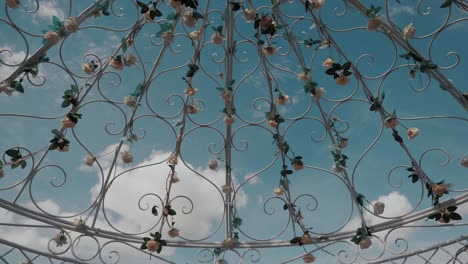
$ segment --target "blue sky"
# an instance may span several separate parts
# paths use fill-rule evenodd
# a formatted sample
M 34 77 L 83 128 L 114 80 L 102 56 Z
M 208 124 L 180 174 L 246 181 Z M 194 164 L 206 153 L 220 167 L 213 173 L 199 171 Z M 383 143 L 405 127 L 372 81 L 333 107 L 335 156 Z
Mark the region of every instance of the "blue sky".
M 468 154 L 466 111 L 433 80 L 424 92 L 414 92 L 409 85 L 420 87 L 419 81 L 410 81 L 407 67 L 397 70 L 382 79 L 381 74 L 407 62 L 397 57 L 404 52 L 380 32 L 365 31 L 366 20 L 352 9 L 342 16 L 333 15 L 334 9 L 343 10 L 344 4 L 327 1 L 320 13 L 323 23 L 331 29 L 333 36 L 353 63 L 363 54 L 373 54 L 374 64 L 365 58 L 357 65 L 362 75 L 371 76 L 364 81 L 374 94 L 379 90 L 386 91 L 384 106 L 389 111 L 395 109 L 404 126 L 420 128 L 420 135 L 413 140 L 403 139 L 417 160 L 427 149 L 440 148 L 448 152 L 452 160 L 445 166 L 439 166 L 447 159 L 441 152 L 431 151 L 422 161 L 423 170 L 435 181 L 446 180 L 457 190 L 442 198 L 454 197 L 466 191 L 466 169 L 457 161 Z M 122 137 L 120 133 L 132 110 L 123 104 L 112 105 L 104 100 L 120 103 L 145 77 L 160 52 L 159 39 L 150 37 L 160 30 L 159 21 L 144 26 L 134 42 L 140 58 L 137 65 L 118 71 L 109 68 L 85 99 L 86 105 L 78 112 L 84 116 L 75 129 L 65 132 L 72 148 L 66 153 L 52 151 L 47 154 L 29 189 L 21 195 L 18 204 L 39 210 L 31 203 L 30 192 L 41 209 L 53 214 L 71 217 L 66 220 L 74 221 L 75 215 L 89 207 L 109 169 L 113 154 L 98 159 L 102 169 L 85 167 L 82 161 L 88 150 L 97 157 L 112 152 Z M 267 203 L 279 181 L 280 159 L 276 159 L 271 128 L 264 122 L 267 105 L 268 87 L 254 42 L 253 23 L 245 23 L 241 13 L 236 12 L 236 38 L 239 43 L 233 76 L 235 93 L 236 121 L 233 126 L 235 146 L 241 150 L 249 145 L 244 151 L 233 150 L 233 172 L 236 187 L 248 179 L 237 195 L 238 212 L 243 221 L 241 228 L 248 236 L 258 239 L 290 240 L 293 235 L 290 228 L 277 237 L 287 222 L 288 216 L 277 198 Z M 134 162 L 128 166 L 118 161 L 116 178 L 105 199 L 107 216 L 116 229 L 131 233 L 139 233 L 155 224 L 157 220 L 150 212 L 138 209 L 138 199 L 147 193 L 165 194 L 164 181 L 169 169 L 164 161 L 175 148 L 177 125 L 183 105 L 182 99 L 186 85 L 182 79 L 194 50 L 186 33 L 193 31 L 179 24 L 175 32 L 181 33 L 170 46 L 173 51 L 164 54 L 134 123 L 136 135 L 146 135 L 131 146 Z M 90 81 L 81 69 L 81 64 L 91 59 L 86 54 L 94 54 L 105 62 L 136 20 L 138 14 L 131 1 L 115 1 L 115 12 L 125 11 L 121 16 L 92 18 L 82 24 L 80 30 L 55 46 L 48 52 L 51 62 L 40 66 L 40 76 L 46 76 L 45 84 L 37 87 L 26 82 L 24 94 L 0 95 L 1 140 L 0 150 L 4 151 L 12 146 L 22 146 L 32 151 L 43 149 L 52 137 L 51 130 L 60 128 L 60 121 L 68 110 L 60 107 L 62 94 L 74 81 L 80 88 Z M 319 49 L 314 57 L 313 50 L 299 45 L 307 65 L 312 65 L 312 78 L 327 90 L 320 102 L 325 112 L 350 123 L 349 130 L 343 135 L 351 140 L 344 152 L 349 158 L 348 169 L 358 192 L 364 194 L 369 201 L 386 201 L 386 217 L 399 217 L 412 210 L 421 196 L 421 183 L 411 184 L 404 169 L 395 170 L 388 180 L 387 175 L 394 166 L 411 164 L 387 128 L 361 161 L 361 156 L 381 132 L 382 122 L 378 114 L 369 110 L 369 104 L 353 100 L 365 98 L 361 85 L 353 75 L 348 86 L 337 86 L 332 78 L 324 73 L 322 61 L 331 55 L 339 63 L 346 62 L 332 49 Z M 305 224 L 319 235 L 342 230 L 355 230 L 359 225 L 356 209 L 351 213 L 351 198 L 340 178 L 330 172 L 333 162 L 330 156 L 330 140 L 312 141 L 325 136 L 320 113 L 310 95 L 305 93 L 296 75 L 301 72 L 297 59 L 285 40 L 278 36 L 274 38 L 279 54 L 267 57 L 267 64 L 280 90 L 291 96 L 291 103 L 277 108 L 289 127 L 284 136 L 296 154 L 303 156 L 307 168 L 290 176 L 292 197 L 306 193 L 314 196 L 318 202 L 317 210 L 309 212 L 305 209 L 309 200 L 300 201 L 298 205 L 304 212 Z M 174 185 L 171 196 L 185 195 L 194 201 L 192 214 L 179 213 L 183 206 L 190 206 L 185 199 L 179 199 L 172 204 L 179 212 L 175 219 L 184 239 L 201 240 L 212 234 L 208 241 L 223 241 L 224 229 L 221 218 L 223 198 L 216 188 L 224 184 L 224 170 L 212 171 L 207 168 L 207 161 L 218 157 L 208 151 L 211 143 L 214 151 L 222 149 L 223 136 L 214 129 L 224 132 L 223 101 L 215 88 L 224 85 L 217 72 L 225 73 L 224 55 L 222 47 L 208 43 L 213 31 L 209 26 L 204 36 L 205 46 L 201 53 L 202 70 L 194 77 L 193 86 L 199 89 L 194 99 L 202 101 L 205 109 L 190 117 L 180 151 L 185 163 L 179 162 L 177 169 L 181 182 Z M 0 59 L 7 63 L 19 63 L 42 45 L 42 31 L 50 24 L 54 15 L 64 21 L 69 15 L 76 16 L 94 1 L 72 1 L 72 6 L 62 1 L 43 0 L 37 12 L 29 14 L 24 9 L 8 10 L 10 18 L 27 33 L 21 34 L 11 29 L 3 7 L 0 12 Z M 449 19 L 465 19 L 435 35 L 410 41 L 437 64 L 445 67 L 454 63 L 454 57 L 444 57 L 449 52 L 458 52 L 462 59 L 456 67 L 443 71 L 456 87 L 466 91 L 466 31 L 466 13 L 453 9 Z M 417 37 L 431 33 L 443 24 L 448 12 L 434 4 L 429 15 L 420 15 L 411 1 L 369 1 L 364 4 L 387 5 L 391 21 L 401 28 L 412 22 L 417 30 Z M 426 246 L 428 241 L 442 241 L 467 232 L 463 226 L 450 228 L 417 228 L 410 232 L 397 233 L 410 241 L 410 250 Z M 6 238 L 44 250 L 55 230 L 0 229 Z M 308 17 L 297 21 L 291 29 L 299 39 L 309 38 L 318 39 L 317 30 L 297 0 L 280 6 L 285 15 Z M 30 170 L 30 166 L 23 170 L 4 169 L 6 176 L 0 180 L 0 197 L 12 202 L 19 189 L 10 187 L 20 182 Z M 279 250 L 263 250 L 261 263 L 276 263 L 304 253 L 302 248 L 292 247 Z M 196 250 L 164 248 L 163 256 L 177 263 L 195 263 Z M 211 1 L 209 20 L 212 26 L 222 25 L 223 1 Z M 151 263 L 146 256 L 124 247 L 121 261 L 138 258 L 143 263 Z M 65 168 L 67 180 L 60 188 L 54 188 L 49 181 L 56 176 L 55 184 L 63 180 L 62 172 L 49 164 Z M 317 263 L 336 263 L 336 259 L 323 252 L 316 252 Z M 19 216 L 1 211 L 2 219 L 30 223 Z M 270 12 L 268 1 L 254 1 L 260 12 Z M 12 70 L 0 63 L 0 80 L 5 79 Z M 113 230 L 104 220 L 101 212 L 97 222 L 99 228 Z M 430 207 L 431 203 L 424 195 L 416 211 Z M 367 223 L 374 224 L 384 221 L 366 215 Z M 468 218 L 468 208 L 460 205 L 459 212 Z M 231 262 L 239 260 L 231 252 L 225 257 Z M 74 74 L 73 78 L 62 70 L 64 64 Z M 165 5 L 161 10 L 166 15 L 174 10 Z M 158 201 L 150 197 L 142 201 L 151 205 Z M 336 102 L 351 95 L 352 100 L 342 104 Z M 263 207 L 276 210 L 272 215 L 265 214 Z M 404 137 L 406 128 L 399 126 L 398 131 Z M 397 185 L 401 178 L 401 188 L 392 187 L 387 181 Z M 284 18 L 289 26 L 293 24 L 293 18 Z M 422 84 L 428 83 L 427 76 L 422 75 Z M 241 233 L 240 241 L 251 240 Z M 29 117 L 12 116 L 11 113 L 33 116 Z M 88 245 L 83 242 L 81 251 L 85 252 Z M 131 46 L 127 53 L 137 54 Z M 429 3 L 422 3 L 422 13 Z M 165 118 L 157 119 L 152 111 Z M 205 1 L 201 1 L 201 11 L 205 8 Z M 439 223 L 420 221 L 424 225 Z M 337 248 L 332 246 L 330 251 L 336 254 Z M 127 172 L 132 166 L 140 169 Z M 122 150 L 131 147 L 126 142 Z M 375 248 L 363 254 L 375 253 Z M 27 46 L 20 36 L 27 38 Z M 40 83 L 41 77 L 32 80 Z M 19 256 L 10 261 L 20 261 Z

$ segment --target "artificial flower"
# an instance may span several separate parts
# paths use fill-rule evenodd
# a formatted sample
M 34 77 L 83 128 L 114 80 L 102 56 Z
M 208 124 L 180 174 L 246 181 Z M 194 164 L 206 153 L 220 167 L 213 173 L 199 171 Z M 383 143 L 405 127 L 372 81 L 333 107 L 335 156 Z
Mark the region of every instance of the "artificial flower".
M 315 257 L 310 253 L 306 254 L 303 257 L 304 264 L 305 263 L 313 263 L 315 261 Z
M 310 235 L 307 233 L 305 233 L 302 237 L 301 239 L 301 243 L 304 244 L 308 244 L 312 243 L 312 239 Z
M 444 195 L 442 194 L 447 194 L 448 192 L 448 186 L 445 184 L 442 183 L 438 184 L 434 184 L 431 188 L 432 192 L 436 195 L 440 197 Z
M 285 191 L 282 187 L 277 187 L 274 189 L 274 193 L 277 195 L 283 195 Z
M 232 99 L 232 92 L 229 90 L 224 90 L 221 94 L 221 95 L 223 99 L 228 101 Z
M 96 160 L 97 159 L 93 156 L 89 154 L 90 155 L 85 156 L 84 161 L 85 165 L 89 166 L 89 167 L 93 166 L 93 165 Z
M 148 250 L 148 251 L 152 252 L 156 252 L 159 248 L 160 247 L 160 243 L 157 241 L 153 240 L 149 240 L 148 242 L 147 240 L 146 246 Z
M 178 163 L 178 159 L 176 155 L 170 155 L 167 161 L 168 164 L 173 165 L 177 165 Z
M 255 20 L 256 18 L 257 13 L 255 9 L 245 9 L 244 12 L 244 18 L 246 22 L 250 22 Z
M 190 38 L 197 41 L 200 41 L 201 37 L 201 31 L 199 30 L 194 30 L 196 31 L 192 31 L 189 35 Z
M 93 74 L 95 70 L 95 66 L 91 63 L 86 63 L 82 65 L 82 68 L 85 73 L 89 75 Z
M 260 25 L 263 30 L 267 30 L 271 28 L 274 24 L 273 24 L 274 22 L 272 18 L 268 16 L 263 16 L 260 20 Z
M 371 238 L 370 237 L 366 237 L 366 238 L 361 240 L 359 243 L 360 248 L 363 249 L 368 249 L 372 244 Z
M 192 96 L 196 94 L 198 90 L 199 89 L 192 87 L 190 84 L 185 90 L 185 94 L 189 96 Z
M 123 162 L 123 163 L 128 164 L 128 163 L 132 163 L 134 158 L 133 155 L 131 155 L 129 151 L 125 151 L 121 152 L 121 158 Z
M 381 202 L 376 202 L 373 206 L 374 209 L 373 210 L 374 214 L 379 215 L 380 215 L 384 212 L 385 206 L 385 204 Z
M 124 98 L 123 103 L 127 106 L 131 108 L 135 107 L 137 104 L 137 102 L 133 96 L 127 96 L 125 97 Z
M 319 10 L 324 5 L 325 1 L 326 0 L 313 0 L 311 1 L 312 3 L 314 12 L 315 10 Z
M 316 88 L 314 93 L 313 94 L 314 98 L 319 99 L 322 97 L 325 92 L 325 89 L 321 87 L 317 88 Z
M 304 165 L 302 161 L 297 159 L 292 163 L 292 166 L 295 171 L 296 170 L 300 170 L 304 169 Z
M 69 150 L 69 146 L 67 145 L 63 146 L 59 146 L 57 149 L 58 151 L 63 152 L 68 152 Z
M 468 156 L 466 156 L 460 159 L 460 165 L 465 166 L 463 167 L 468 167 Z
M 61 122 L 63 127 L 68 128 L 74 128 L 76 125 L 77 124 L 70 119 L 71 118 L 65 117 Z
M 53 45 L 60 41 L 60 37 L 57 33 L 53 31 L 49 31 L 44 35 L 44 39 L 46 39 L 48 45 Z
M 368 20 L 367 29 L 369 31 L 376 31 L 382 25 L 382 21 L 381 17 L 378 16 Z
M 110 66 L 117 70 L 122 70 L 124 66 L 124 64 L 120 55 L 116 56 L 113 56 L 110 61 Z
M 339 85 L 343 85 L 341 86 L 347 85 L 350 81 L 348 77 L 344 75 L 342 75 L 338 77 L 335 80 L 336 84 Z
M 125 58 L 125 64 L 128 65 L 135 65 L 136 63 L 136 59 L 135 55 L 134 55 L 130 53 L 131 54 L 128 54 Z
M 273 46 L 268 46 L 263 49 L 264 54 L 268 56 L 273 55 L 277 53 L 277 48 Z
M 348 139 L 344 138 L 340 138 L 339 142 L 338 143 L 338 147 L 341 149 L 346 148 L 348 145 Z
M 224 38 L 219 32 L 215 32 L 212 36 L 211 38 L 211 42 L 214 44 L 220 45 L 223 44 L 224 40 Z
M 418 137 L 418 135 L 420 131 L 418 128 L 409 128 L 407 131 L 408 140 L 409 139 L 414 139 L 417 135 Z
M 332 166 L 332 171 L 336 173 L 340 173 L 344 171 L 344 168 L 342 166 L 335 164 Z
M 232 116 L 225 116 L 224 121 L 227 125 L 231 125 L 235 122 L 235 118 Z
M 162 37 L 165 43 L 172 43 L 174 39 L 174 37 L 173 33 L 169 32 L 166 32 L 166 31 L 162 33 Z
M 187 113 L 190 114 L 196 114 L 200 111 L 199 110 L 198 106 L 194 105 L 188 105 L 187 108 Z
M 180 230 L 176 228 L 172 228 L 168 231 L 168 235 L 173 238 L 176 237 L 180 236 L 179 235 Z
M 268 121 L 268 125 L 271 127 L 275 128 L 278 127 L 278 122 L 274 119 L 269 119 Z
M 222 247 L 225 248 L 231 249 L 235 246 L 236 242 L 236 240 L 232 238 L 229 238 L 225 239 L 222 243 Z
M 180 180 L 180 178 L 178 177 L 176 172 L 173 172 L 171 176 L 171 181 L 170 179 L 171 183 L 172 183 L 174 184 L 179 182 Z
M 75 219 L 73 223 L 74 230 L 78 232 L 83 232 L 86 228 L 86 219 L 79 218 L 81 219 Z
M 0 179 L 4 177 L 4 172 L 2 168 L 0 166 Z
M 277 102 L 278 104 L 283 106 L 286 105 L 287 102 L 289 98 L 289 96 L 285 94 L 280 94 L 277 99 Z
M 178 11 L 181 9 L 182 9 L 183 5 L 181 1 L 179 0 L 169 0 L 169 3 L 172 7 Z
M 233 189 L 231 185 L 223 185 L 222 188 L 222 192 L 226 193 L 230 193 L 233 192 Z
M 301 72 L 301 73 L 297 75 L 298 80 L 307 82 L 308 81 L 310 80 L 311 76 L 310 72 Z
M 411 23 L 405 27 L 403 31 L 403 36 L 406 38 L 413 38 L 415 36 L 416 30 L 414 26 L 413 27 L 413 23 Z
M 323 67 L 329 68 L 333 67 L 334 62 L 335 63 L 333 59 L 331 58 L 327 58 L 327 60 L 326 58 L 322 64 Z
M 384 123 L 385 127 L 388 128 L 395 129 L 396 127 L 399 123 L 399 121 L 394 117 L 389 117 L 391 118 L 387 118 Z
M 67 19 L 64 26 L 66 31 L 72 33 L 77 31 L 79 27 L 79 25 L 75 19 L 73 18 L 67 18 Z
M 193 11 L 188 11 L 184 13 L 183 17 L 183 21 L 185 25 L 192 28 L 196 26 L 197 19 L 194 17 L 193 16 Z
M 218 166 L 218 163 L 216 159 L 211 159 L 210 161 L 209 159 L 208 165 L 209 169 L 213 170 L 217 170 Z
M 6 3 L 8 6 L 9 7 L 13 9 L 14 9 L 18 8 L 21 4 L 19 0 L 6 0 Z

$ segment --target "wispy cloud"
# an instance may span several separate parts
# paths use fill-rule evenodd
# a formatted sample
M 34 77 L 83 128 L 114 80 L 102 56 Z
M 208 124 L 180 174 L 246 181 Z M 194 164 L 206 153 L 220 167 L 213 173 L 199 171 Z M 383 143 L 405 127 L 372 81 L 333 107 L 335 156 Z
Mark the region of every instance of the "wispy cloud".
M 389 7 L 389 16 L 393 18 L 394 18 L 397 16 L 404 14 L 410 15 L 414 15 L 416 14 L 416 10 L 412 6 L 408 5 L 395 5 Z

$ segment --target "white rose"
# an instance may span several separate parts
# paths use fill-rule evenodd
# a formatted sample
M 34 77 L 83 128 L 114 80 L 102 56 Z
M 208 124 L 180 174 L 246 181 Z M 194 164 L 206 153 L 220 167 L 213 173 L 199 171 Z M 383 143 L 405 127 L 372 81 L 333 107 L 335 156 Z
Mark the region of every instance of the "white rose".
M 233 189 L 231 185 L 223 185 L 222 188 L 222 192 L 226 193 L 230 193 L 233 192 Z
M 180 180 L 180 178 L 178 177 L 176 172 L 174 172 L 171 176 L 171 183 L 172 183 L 174 184 L 179 182 Z
M 192 31 L 189 35 L 190 38 L 197 41 L 200 41 L 201 37 L 201 31 L 199 30 L 194 30 L 196 31 Z
M 313 94 L 314 98 L 319 99 L 322 97 L 325 92 L 325 89 L 321 87 L 315 89 L 315 94 Z
M 173 228 L 168 231 L 168 235 L 173 238 L 176 237 L 180 236 L 179 235 L 179 231 L 180 233 L 179 229 L 175 228 Z
M 75 219 L 73 223 L 73 224 L 75 231 L 82 232 L 86 227 L 86 221 L 87 220 L 79 218 L 81 219 Z
M 96 159 L 95 157 L 91 155 L 87 155 L 84 159 L 84 163 L 88 166 L 90 167 L 93 166 L 94 163 Z
M 4 177 L 4 172 L 2 168 L 0 166 L 0 179 Z
M 60 41 L 60 37 L 56 32 L 50 31 L 44 35 L 44 39 L 46 39 L 48 44 L 49 45 L 53 45 Z
M 6 0 L 6 4 L 11 8 L 14 9 L 18 8 L 21 4 L 19 0 Z
M 334 62 L 335 63 L 333 59 L 331 58 L 327 58 L 327 60 L 326 58 L 322 64 L 323 67 L 329 68 L 333 67 Z
M 225 116 L 224 120 L 225 124 L 230 125 L 231 125 L 235 122 L 235 118 L 231 116 L 232 117 L 228 116 Z
M 283 195 L 285 191 L 282 187 L 277 187 L 274 189 L 274 193 L 277 195 Z
M 371 241 L 370 237 L 367 237 L 367 238 L 360 241 L 359 245 L 361 249 L 366 249 L 370 247 L 372 245 L 372 241 Z
M 246 9 L 244 12 L 244 18 L 246 22 L 250 22 L 255 20 L 256 19 L 256 15 L 257 13 L 255 9 Z
M 225 239 L 222 243 L 223 248 L 227 248 L 231 249 L 235 246 L 236 242 L 237 241 L 232 238 L 227 238 L 229 239 Z
M 465 166 L 463 167 L 468 167 L 468 156 L 461 158 L 460 161 L 460 165 Z
M 133 155 L 131 155 L 129 151 L 125 151 L 121 152 L 121 158 L 123 162 L 123 163 L 128 164 L 128 163 L 132 163 L 134 158 Z
M 381 17 L 378 16 L 374 18 L 368 20 L 367 29 L 369 31 L 375 31 L 382 25 L 382 21 Z
M 224 37 L 222 36 L 217 32 L 216 33 L 212 35 L 211 40 L 212 43 L 215 44 L 219 45 L 223 44 L 224 40 Z
M 110 62 L 110 66 L 117 70 L 122 70 L 124 66 L 123 62 L 122 61 L 121 56 L 118 56 L 111 58 Z
M 335 80 L 335 81 L 337 85 L 343 85 L 341 86 L 347 85 L 350 81 L 348 77 L 343 75 L 338 77 Z
M 163 40 L 167 43 L 172 43 L 174 39 L 174 35 L 170 32 L 163 32 L 162 35 Z
M 385 204 L 381 202 L 376 202 L 373 207 L 374 207 L 374 211 L 373 209 L 374 214 L 379 215 L 383 214 L 385 208 Z
M 344 171 L 344 168 L 340 166 L 335 164 L 335 165 L 332 166 L 332 171 L 336 173 L 340 173 Z
M 218 166 L 218 164 L 217 160 L 213 159 L 211 159 L 210 161 L 209 159 L 208 165 L 209 169 L 213 170 L 217 170 Z
M 136 63 L 136 59 L 135 55 L 132 54 L 128 54 L 125 59 L 125 64 L 128 65 L 135 65 Z
M 137 105 L 137 101 L 135 100 L 133 96 L 126 96 L 125 98 L 124 96 L 124 100 L 123 103 L 127 106 L 131 108 L 135 107 Z
M 338 147 L 342 149 L 348 146 L 348 140 L 346 139 L 342 138 L 339 140 Z
M 403 36 L 406 38 L 413 38 L 415 36 L 416 30 L 414 26 L 413 27 L 413 23 L 411 23 L 405 27 L 403 31 Z
M 178 160 L 177 156 L 173 155 L 169 156 L 169 157 L 167 161 L 168 164 L 172 165 L 176 165 L 178 164 Z
M 184 13 L 183 17 L 183 21 L 185 25 L 192 28 L 196 26 L 197 21 L 198 20 L 193 17 L 193 11 L 188 11 Z
M 78 31 L 79 25 L 74 18 L 67 18 L 67 19 L 64 26 L 66 30 L 67 31 L 71 33 Z
M 95 70 L 95 68 L 93 64 L 91 63 L 86 63 L 82 65 L 82 68 L 85 73 L 89 75 L 93 74 Z
M 315 10 L 319 10 L 324 5 L 325 1 L 326 0 L 312 0 L 313 8 L 314 12 Z
M 417 135 L 418 137 L 418 135 L 420 131 L 418 128 L 409 128 L 407 131 L 407 135 L 408 139 L 414 139 Z
M 76 125 L 77 124 L 73 122 L 70 118 L 66 117 L 61 121 L 61 122 L 63 126 L 63 127 L 68 128 L 74 128 Z
M 315 257 L 310 253 L 306 254 L 303 257 L 304 263 L 311 263 L 315 261 Z
M 306 81 L 305 82 L 310 80 L 311 77 L 310 72 L 303 72 L 297 75 L 298 80 L 302 81 Z

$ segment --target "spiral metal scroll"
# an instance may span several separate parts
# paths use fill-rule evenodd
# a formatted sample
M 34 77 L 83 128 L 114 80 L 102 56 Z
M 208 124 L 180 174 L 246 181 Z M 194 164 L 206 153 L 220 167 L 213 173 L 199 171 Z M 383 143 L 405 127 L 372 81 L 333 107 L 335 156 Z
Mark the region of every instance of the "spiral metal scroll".
M 73 1 L 6 0 L 0 13 L 0 30 L 10 37 L 0 41 L 0 113 L 2 140 L 0 144 L 0 263 L 41 263 L 48 262 L 116 264 L 148 259 L 157 263 L 294 263 L 320 261 L 327 263 L 393 263 L 415 259 L 428 263 L 465 263 L 468 259 L 466 251 L 466 206 L 468 201 L 466 141 L 468 98 L 462 89 L 465 46 L 445 46 L 446 40 L 466 27 L 468 4 L 465 0 L 401 2 L 387 0 L 378 7 L 369 1 L 273 0 L 250 1 L 178 0 L 144 2 L 107 0 Z M 427 24 L 423 31 L 401 24 L 400 13 L 407 12 L 416 25 Z M 426 96 L 432 99 L 433 109 L 424 105 Z M 433 232 L 434 244 L 423 244 Z

